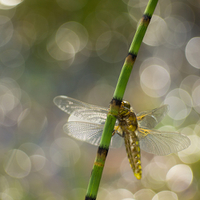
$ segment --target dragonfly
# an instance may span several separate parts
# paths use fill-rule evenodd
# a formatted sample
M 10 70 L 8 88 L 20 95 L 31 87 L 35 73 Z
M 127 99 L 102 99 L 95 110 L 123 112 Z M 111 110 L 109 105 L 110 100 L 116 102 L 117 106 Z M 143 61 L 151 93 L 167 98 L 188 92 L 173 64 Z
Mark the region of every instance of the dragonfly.
M 169 109 L 168 105 L 163 105 L 150 111 L 144 111 L 136 114 L 128 101 L 123 100 L 120 107 L 118 115 L 116 117 L 116 121 L 111 140 L 110 147 L 117 148 L 121 146 L 125 143 L 127 155 L 134 174 L 137 179 L 141 179 L 142 175 L 141 158 L 140 149 L 150 153 L 163 156 L 181 151 L 185 149 L 190 145 L 190 141 L 188 137 L 178 132 L 172 132 L 155 130 L 154 128 L 165 116 Z M 98 146 L 100 142 L 104 126 L 109 109 L 102 107 L 86 103 L 67 96 L 56 96 L 54 100 L 55 105 L 63 111 L 70 115 L 67 122 L 63 127 L 64 131 L 70 136 L 82 141 Z

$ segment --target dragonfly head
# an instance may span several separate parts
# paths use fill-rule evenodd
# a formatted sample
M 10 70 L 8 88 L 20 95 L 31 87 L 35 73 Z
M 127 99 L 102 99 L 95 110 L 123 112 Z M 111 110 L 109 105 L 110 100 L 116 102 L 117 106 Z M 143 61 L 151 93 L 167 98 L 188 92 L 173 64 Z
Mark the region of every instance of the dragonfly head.
M 131 107 L 129 102 L 124 100 L 123 100 L 121 105 L 123 105 L 121 106 L 125 109 L 130 110 L 130 106 Z
M 121 115 L 126 115 L 128 112 L 129 114 L 130 108 L 131 107 L 129 102 L 124 100 L 123 100 L 121 104 L 120 110 L 119 113 Z

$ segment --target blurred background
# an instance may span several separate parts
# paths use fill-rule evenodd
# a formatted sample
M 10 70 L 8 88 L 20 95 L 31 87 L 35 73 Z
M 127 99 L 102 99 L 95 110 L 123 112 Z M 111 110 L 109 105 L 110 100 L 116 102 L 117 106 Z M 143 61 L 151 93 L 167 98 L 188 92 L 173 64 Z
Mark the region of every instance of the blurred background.
M 58 95 L 66 95 L 91 104 L 107 107 L 112 97 L 122 65 L 126 56 L 137 26 L 147 4 L 147 0 L 106 0 L 99 1 L 75 0 L 0 0 L 0 125 L 0 199 L 5 200 L 27 199 L 32 200 L 69 200 L 84 199 L 97 149 L 97 147 L 71 138 L 64 133 L 62 127 L 67 121 L 68 115 L 57 108 L 53 103 L 53 98 Z M 141 181 L 136 180 L 129 165 L 124 146 L 118 149 L 110 149 L 104 170 L 97 200 L 177 200 L 200 199 L 200 122 L 199 118 L 200 112 L 200 23 L 199 18 L 200 0 L 160 0 L 158 4 L 141 47 L 128 84 L 124 98 L 129 101 L 136 112 L 153 109 L 163 104 L 170 104 L 170 111 L 157 128 L 163 130 L 178 131 L 188 136 L 191 141 L 191 147 L 179 153 L 167 156 L 156 156 L 142 152 L 143 177 Z

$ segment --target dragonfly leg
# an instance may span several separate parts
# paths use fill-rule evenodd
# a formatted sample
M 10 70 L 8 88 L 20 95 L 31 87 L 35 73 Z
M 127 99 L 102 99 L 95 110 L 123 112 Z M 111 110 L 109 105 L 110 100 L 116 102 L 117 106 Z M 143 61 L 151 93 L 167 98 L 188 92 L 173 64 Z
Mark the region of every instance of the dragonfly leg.
M 114 136 L 114 134 L 118 131 L 119 127 L 120 126 L 115 126 L 113 132 L 112 131 L 112 136 Z
M 116 135 L 116 133 L 122 137 L 124 137 L 124 135 L 123 131 L 119 125 L 117 126 L 115 126 L 113 132 L 112 131 L 112 135 L 113 137 L 115 133 Z

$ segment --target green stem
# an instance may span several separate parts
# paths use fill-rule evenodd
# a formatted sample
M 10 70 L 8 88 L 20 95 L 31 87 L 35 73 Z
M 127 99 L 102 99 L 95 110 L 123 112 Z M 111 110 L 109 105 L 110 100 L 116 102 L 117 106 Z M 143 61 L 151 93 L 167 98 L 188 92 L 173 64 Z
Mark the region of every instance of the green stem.
M 157 4 L 158 0 L 149 0 L 148 4 L 146 8 L 142 19 L 137 29 L 130 47 L 128 56 L 126 58 L 119 77 L 112 101 L 111 100 L 110 108 L 105 124 L 97 154 L 94 164 L 86 195 L 85 200 L 95 200 L 97 195 L 100 182 L 103 170 L 110 143 L 116 120 L 116 116 L 117 116 L 126 87 L 129 78 L 140 47 L 144 36 L 146 32 L 147 28 L 154 11 Z

